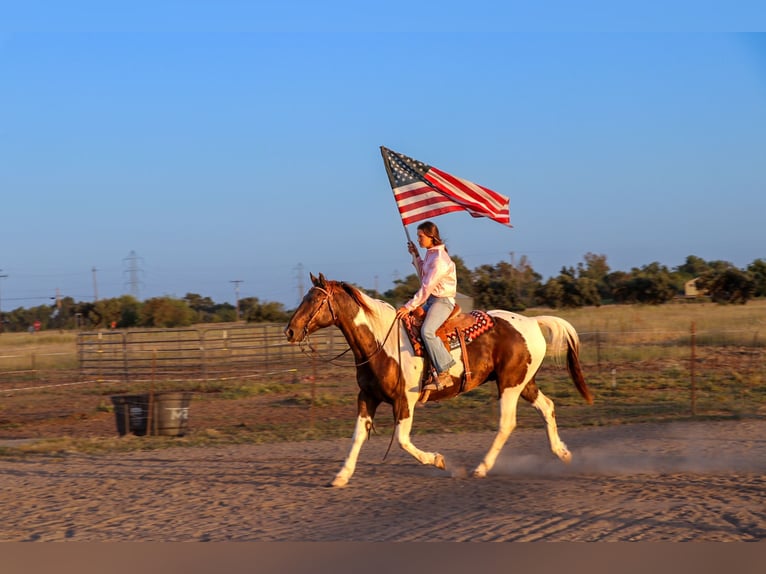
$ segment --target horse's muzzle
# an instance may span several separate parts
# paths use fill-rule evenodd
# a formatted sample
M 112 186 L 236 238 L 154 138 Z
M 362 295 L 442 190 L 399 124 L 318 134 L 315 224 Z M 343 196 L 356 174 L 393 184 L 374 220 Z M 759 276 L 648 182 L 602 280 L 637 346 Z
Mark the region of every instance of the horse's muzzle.
M 297 337 L 295 332 L 289 325 L 284 329 L 284 333 L 288 341 L 288 342 L 293 343 L 298 342 L 301 338 Z

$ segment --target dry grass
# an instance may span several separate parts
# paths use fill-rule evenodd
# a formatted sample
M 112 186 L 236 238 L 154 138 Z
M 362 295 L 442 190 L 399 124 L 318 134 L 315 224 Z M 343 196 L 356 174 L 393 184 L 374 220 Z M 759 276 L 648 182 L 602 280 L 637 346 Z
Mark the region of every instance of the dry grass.
M 249 442 L 293 441 L 350 436 L 353 429 L 357 391 L 353 367 L 335 367 L 301 357 L 281 371 L 268 373 L 249 372 L 247 377 L 205 380 L 183 379 L 137 383 L 68 381 L 66 386 L 56 386 L 55 368 L 66 374 L 76 360 L 74 333 L 52 333 L 0 335 L 0 357 L 35 355 L 38 367 L 27 391 L 9 391 L 9 359 L 0 359 L 0 439 L 36 439 L 0 449 L 0 453 L 11 454 L 46 452 L 94 452 Z M 597 400 L 588 407 L 575 390 L 562 365 L 546 360 L 537 384 L 556 404 L 559 426 L 608 425 L 642 421 L 684 420 L 689 418 L 766 417 L 766 356 L 762 333 L 766 332 L 766 301 L 756 301 L 743 306 L 723 306 L 712 304 L 671 304 L 660 307 L 642 306 L 612 306 L 564 311 L 530 310 L 528 315 L 555 314 L 571 321 L 583 338 L 582 359 L 587 381 Z M 110 395 L 180 389 L 194 392 L 190 415 L 190 432 L 184 437 L 117 437 Z M 489 384 L 450 401 L 417 408 L 415 433 L 495 430 L 498 411 L 494 384 Z M 387 436 L 394 429 L 389 407 L 382 405 L 376 418 L 376 431 Z M 524 403 L 518 409 L 519 426 L 542 427 L 536 412 Z M 695 323 L 697 344 L 692 360 L 690 324 Z M 39 368 L 41 356 L 52 357 L 51 371 Z

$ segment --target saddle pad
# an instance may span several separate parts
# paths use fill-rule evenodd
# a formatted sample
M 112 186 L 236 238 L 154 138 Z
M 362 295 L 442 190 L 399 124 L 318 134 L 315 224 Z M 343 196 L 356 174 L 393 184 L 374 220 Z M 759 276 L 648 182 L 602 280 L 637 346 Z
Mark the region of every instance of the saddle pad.
M 453 323 L 460 325 L 460 329 L 467 345 L 481 335 L 494 327 L 494 319 L 484 311 L 474 310 L 467 314 L 463 314 L 447 321 L 436 332 L 450 351 L 461 346 Z M 406 316 L 404 320 L 406 330 L 414 349 L 415 356 L 424 356 L 423 342 L 421 336 L 421 323 L 414 321 L 412 317 Z M 466 321 L 467 317 L 472 320 Z

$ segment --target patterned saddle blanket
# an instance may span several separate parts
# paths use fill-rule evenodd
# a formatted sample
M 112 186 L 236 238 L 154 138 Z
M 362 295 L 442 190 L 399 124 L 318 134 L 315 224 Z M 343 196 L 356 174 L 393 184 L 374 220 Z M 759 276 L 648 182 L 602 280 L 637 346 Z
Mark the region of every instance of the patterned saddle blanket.
M 481 335 L 494 327 L 494 319 L 484 311 L 476 310 L 466 313 L 462 313 L 460 308 L 457 304 L 452 314 L 438 330 L 436 334 L 444 343 L 446 347 L 450 351 L 461 346 L 459 332 L 467 345 Z M 424 348 L 421 336 L 421 326 L 426 313 L 419 307 L 413 314 L 404 317 L 404 323 L 408 336 L 413 346 L 416 356 L 424 356 Z

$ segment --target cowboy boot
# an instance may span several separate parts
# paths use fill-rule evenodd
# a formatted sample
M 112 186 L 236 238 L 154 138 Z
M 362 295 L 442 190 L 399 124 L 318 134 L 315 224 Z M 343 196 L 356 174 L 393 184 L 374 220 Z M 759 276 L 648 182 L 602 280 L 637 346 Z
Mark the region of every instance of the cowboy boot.
M 423 390 L 432 391 L 440 391 L 453 385 L 453 381 L 451 376 L 447 371 L 439 373 L 437 377 L 433 377 L 423 388 Z

